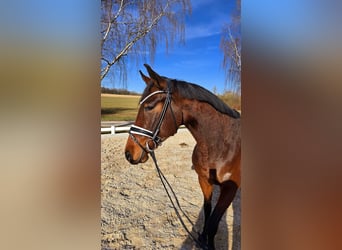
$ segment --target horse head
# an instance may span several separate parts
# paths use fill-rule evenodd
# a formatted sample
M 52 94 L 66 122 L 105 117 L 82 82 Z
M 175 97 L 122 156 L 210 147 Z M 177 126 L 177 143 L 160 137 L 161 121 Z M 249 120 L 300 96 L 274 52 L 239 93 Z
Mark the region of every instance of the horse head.
M 149 76 L 144 75 L 141 70 L 139 71 L 142 78 L 146 85 L 140 101 L 140 105 L 136 119 L 130 130 L 125 149 L 125 155 L 127 160 L 132 164 L 142 163 L 147 161 L 149 152 L 156 149 L 165 140 L 176 133 L 178 128 L 182 121 L 182 116 L 180 108 L 175 103 L 175 98 L 177 95 L 173 92 L 171 80 L 158 74 L 148 65 L 144 64 L 148 72 Z

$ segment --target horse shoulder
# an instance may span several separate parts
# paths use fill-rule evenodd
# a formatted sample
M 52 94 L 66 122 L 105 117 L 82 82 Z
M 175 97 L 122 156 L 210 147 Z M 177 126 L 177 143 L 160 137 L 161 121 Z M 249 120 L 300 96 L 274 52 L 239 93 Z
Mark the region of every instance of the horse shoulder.
M 208 162 L 209 156 L 207 148 L 205 144 L 196 144 L 194 148 L 192 156 L 192 160 L 193 166 L 198 175 L 209 178 L 209 167 Z

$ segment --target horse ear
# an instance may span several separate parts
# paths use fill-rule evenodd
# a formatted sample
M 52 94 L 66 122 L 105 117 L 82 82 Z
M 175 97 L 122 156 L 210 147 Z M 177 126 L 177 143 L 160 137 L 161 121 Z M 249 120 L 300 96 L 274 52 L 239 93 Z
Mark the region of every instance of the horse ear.
M 151 83 L 151 78 L 150 78 L 143 74 L 141 70 L 139 70 L 141 76 L 144 82 L 147 84 Z
M 146 68 L 149 74 L 149 75 L 154 82 L 160 87 L 162 87 L 161 83 L 165 80 L 151 68 L 148 64 L 144 64 L 144 65 Z

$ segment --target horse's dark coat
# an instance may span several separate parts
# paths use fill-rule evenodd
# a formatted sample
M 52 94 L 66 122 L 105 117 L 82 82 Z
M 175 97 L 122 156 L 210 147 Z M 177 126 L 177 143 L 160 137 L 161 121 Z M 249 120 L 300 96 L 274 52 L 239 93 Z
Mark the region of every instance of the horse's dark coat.
M 195 84 L 160 76 L 145 64 L 150 77 L 145 76 L 140 70 L 141 77 L 147 85 L 141 99 L 145 103 L 141 105 L 134 126 L 141 131 L 145 130 L 157 135 L 164 141 L 169 137 L 175 134 L 180 125 L 185 125 L 194 137 L 197 143 L 193 151 L 192 159 L 193 167 L 198 175 L 198 179 L 204 196 L 204 203 L 205 221 L 200 240 L 209 249 L 215 249 L 214 240 L 220 219 L 232 201 L 241 182 L 241 150 L 240 113 L 228 106 L 214 94 L 200 86 Z M 153 138 L 143 133 L 135 137 L 131 134 L 127 141 L 125 152 L 127 160 L 134 164 L 143 163 L 148 160 L 148 148 Z M 213 210 L 211 204 L 212 193 L 214 184 L 220 186 L 220 194 L 218 202 Z M 160 125 L 156 127 L 156 122 Z

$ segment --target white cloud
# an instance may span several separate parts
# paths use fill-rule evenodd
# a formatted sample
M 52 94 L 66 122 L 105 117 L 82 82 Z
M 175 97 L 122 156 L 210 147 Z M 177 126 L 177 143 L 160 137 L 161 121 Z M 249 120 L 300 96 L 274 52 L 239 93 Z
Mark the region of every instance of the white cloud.
M 192 1 L 192 8 L 195 9 L 204 5 L 211 4 L 215 3 L 215 0 L 195 0 L 197 1 Z
M 203 25 L 189 26 L 187 27 L 185 32 L 186 36 L 186 39 L 192 39 L 197 38 L 206 37 L 219 34 L 221 33 L 221 26 L 218 26 L 214 24 L 210 24 L 212 25 Z
M 213 1 L 214 0 L 201 0 L 196 2 L 196 6 L 193 10 L 193 12 L 186 24 L 186 30 L 185 28 L 186 35 L 186 39 L 198 38 L 202 37 L 206 37 L 219 34 L 221 34 L 224 23 L 230 22 L 230 8 L 231 6 Z

